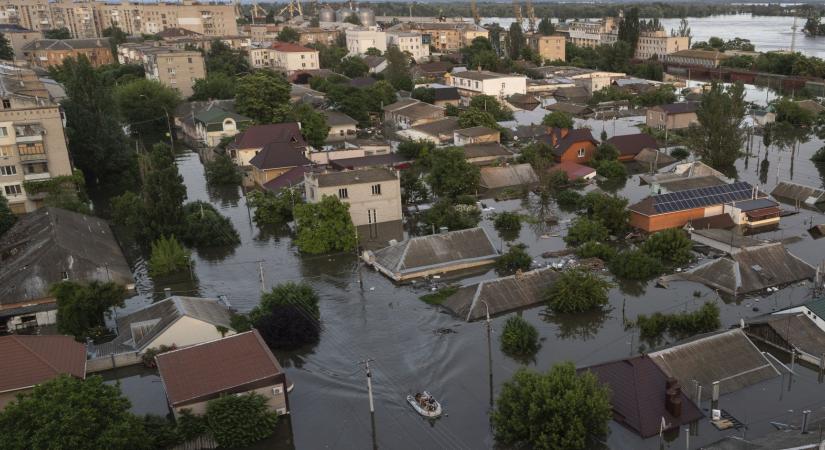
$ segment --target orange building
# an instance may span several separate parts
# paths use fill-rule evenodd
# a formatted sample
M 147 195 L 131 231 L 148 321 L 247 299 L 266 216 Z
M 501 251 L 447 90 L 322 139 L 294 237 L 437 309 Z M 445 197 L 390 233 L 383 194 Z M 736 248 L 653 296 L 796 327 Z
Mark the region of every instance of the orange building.
M 571 162 L 581 164 L 588 163 L 593 157 L 598 142 L 594 139 L 590 130 L 585 128 L 572 130 L 565 128 L 552 128 L 545 134 L 536 138 L 541 142 L 549 146 L 556 162 Z

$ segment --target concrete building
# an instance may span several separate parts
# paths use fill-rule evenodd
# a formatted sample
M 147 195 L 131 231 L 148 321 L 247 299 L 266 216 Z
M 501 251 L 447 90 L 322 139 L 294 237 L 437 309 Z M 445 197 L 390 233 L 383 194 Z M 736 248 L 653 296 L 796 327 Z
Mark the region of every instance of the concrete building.
M 691 66 L 699 66 L 709 68 L 718 68 L 721 62 L 731 57 L 724 53 L 717 51 L 686 49 L 688 48 L 665 55 L 661 59 L 664 63 Z
M 100 37 L 103 30 L 114 25 L 130 35 L 155 34 L 168 28 L 182 28 L 209 36 L 237 35 L 236 8 L 233 3 L 201 3 L 188 0 L 174 3 L 170 2 L 154 3 L 121 1 L 116 3 L 107 3 L 89 0 L 60 0 L 52 2 L 48 0 L 7 0 L 0 8 L 0 23 L 15 24 L 31 30 L 38 31 L 61 28 L 67 28 L 73 37 L 80 38 Z
M 672 36 L 662 28 L 660 30 L 641 32 L 639 38 L 634 56 L 637 59 L 649 59 L 655 55 L 661 57 L 686 50 L 690 48 L 690 37 Z M 611 45 L 618 41 L 618 29 L 614 29 L 612 32 L 608 33 L 603 36 L 603 44 Z
M 581 21 L 575 21 L 567 25 L 563 31 L 567 36 L 567 41 L 579 47 L 585 47 L 594 48 L 604 43 L 602 37 L 618 27 L 618 22 L 612 17 L 606 18 L 594 21 L 587 20 Z
M 195 126 L 195 133 L 196 140 L 209 147 L 216 147 L 224 138 L 237 135 L 241 129 L 252 125 L 253 121 L 251 118 L 229 111 L 216 107 L 205 109 L 194 115 L 193 122 Z
M 356 120 L 341 112 L 330 110 L 325 110 L 320 112 L 326 119 L 327 124 L 330 128 L 326 142 L 329 143 L 342 142 L 350 139 L 354 139 L 357 133 L 357 126 L 358 122 Z
M 400 129 L 404 129 L 433 122 L 446 116 L 446 108 L 433 105 L 415 99 L 407 98 L 403 98 L 396 102 L 383 108 L 384 116 L 384 121 L 393 124 Z
M 461 22 L 408 22 L 394 25 L 388 29 L 389 32 L 404 31 L 417 31 L 421 33 L 422 37 L 422 41 L 424 45 L 431 46 L 438 52 L 452 52 L 469 45 L 475 37 L 489 37 L 489 31 L 480 26 L 473 23 Z
M 38 67 L 44 69 L 62 64 L 63 60 L 67 58 L 77 58 L 81 55 L 85 56 L 95 68 L 114 63 L 114 60 L 108 38 L 93 38 L 91 39 L 67 39 L 63 40 L 47 39 L 42 39 L 30 42 L 22 47 L 23 56 L 29 63 L 31 67 Z
M 390 31 L 386 33 L 387 39 L 387 45 L 396 46 L 400 51 L 409 53 L 416 62 L 423 62 L 429 60 L 430 52 L 430 46 L 424 43 L 423 36 L 420 31 Z
M 469 70 L 467 71 L 450 74 L 445 83 L 457 88 L 464 104 L 469 104 L 469 100 L 473 97 L 479 95 L 489 95 L 497 98 L 501 100 L 513 94 L 526 94 L 526 83 L 527 77 L 519 74 L 502 74 L 486 71 Z
M 379 50 L 383 53 L 387 50 L 387 33 L 371 29 L 348 29 L 346 32 L 346 46 L 349 55 L 364 55 L 371 48 L 375 48 Z
M 277 42 L 268 47 L 250 49 L 248 58 L 251 66 L 254 68 L 270 68 L 279 71 L 284 72 L 289 75 L 297 71 L 306 70 L 315 70 L 320 68 L 319 63 L 319 51 L 293 43 L 281 42 Z
M 539 54 L 544 61 L 565 61 L 565 40 L 564 36 L 558 35 L 545 36 L 540 34 L 531 34 L 526 37 L 528 46 L 535 52 Z
M 375 225 L 386 222 L 396 222 L 402 219 L 400 182 L 398 173 L 384 168 L 372 168 L 372 169 L 317 173 L 313 172 L 306 173 L 304 183 L 307 202 L 312 203 L 320 202 L 324 196 L 332 196 L 349 205 L 349 213 L 355 226 Z
M 18 214 L 34 211 L 42 205 L 45 194 L 27 193 L 23 182 L 33 182 L 72 174 L 72 167 L 68 153 L 63 118 L 59 104 L 51 98 L 49 92 L 34 71 L 9 65 L 0 65 L 0 96 L 2 100 L 0 111 L 0 195 L 5 196 L 12 211 Z
M 490 143 L 500 143 L 501 132 L 497 130 L 482 126 L 469 128 L 456 130 L 454 133 L 454 144 L 457 146 L 461 146 L 473 144 Z
M 182 50 L 169 46 L 158 44 L 153 45 L 128 43 L 118 46 L 118 58 L 121 64 L 130 63 L 143 64 L 146 78 L 157 81 L 180 92 L 181 96 L 185 98 L 192 95 L 195 80 L 206 78 L 205 62 L 202 53 L 198 51 Z
M 8 40 L 14 52 L 14 59 L 22 61 L 26 59 L 23 49 L 23 47 L 31 42 L 39 40 L 43 38 L 42 32 L 27 29 L 15 24 L 0 24 L 0 31 Z
M 665 130 L 672 130 L 689 128 L 693 124 L 698 122 L 696 111 L 698 110 L 699 104 L 695 102 L 685 102 L 655 106 L 646 110 L 646 125 L 652 129 Z

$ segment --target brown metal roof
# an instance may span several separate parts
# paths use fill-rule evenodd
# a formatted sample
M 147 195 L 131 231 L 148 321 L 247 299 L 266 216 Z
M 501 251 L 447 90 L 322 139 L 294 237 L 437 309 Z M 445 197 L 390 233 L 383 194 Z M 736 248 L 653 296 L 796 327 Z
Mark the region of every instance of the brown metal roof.
M 304 155 L 303 148 L 297 147 L 294 144 L 286 142 L 272 142 L 264 146 L 254 157 L 250 159 L 250 165 L 262 170 L 302 166 L 310 164 L 310 162 Z
M 268 144 L 273 142 L 292 143 L 298 146 L 307 146 L 301 134 L 299 124 L 294 122 L 292 123 L 286 123 L 262 125 L 257 125 L 249 128 L 236 136 L 233 142 L 232 146 L 239 149 L 260 148 Z
M 636 134 L 614 136 L 608 139 L 607 143 L 615 146 L 621 155 L 630 156 L 635 156 L 644 149 L 654 149 L 658 150 L 659 147 L 656 139 L 649 135 L 644 133 L 638 133 Z
M 275 377 L 283 372 L 278 362 L 256 330 L 252 330 L 217 340 L 157 355 L 158 369 L 170 404 L 174 406 L 180 403 L 212 396 L 258 381 Z
M 11 335 L 0 337 L 0 353 L 4 367 L 0 372 L 0 392 L 12 391 L 29 387 L 51 380 L 61 374 L 67 374 L 81 379 L 85 378 L 86 351 L 84 345 L 75 341 L 72 337 L 55 335 L 32 336 L 26 335 Z
M 464 153 L 465 159 L 470 159 L 488 157 L 512 157 L 513 153 L 501 144 L 496 142 L 487 143 L 470 144 L 460 147 Z

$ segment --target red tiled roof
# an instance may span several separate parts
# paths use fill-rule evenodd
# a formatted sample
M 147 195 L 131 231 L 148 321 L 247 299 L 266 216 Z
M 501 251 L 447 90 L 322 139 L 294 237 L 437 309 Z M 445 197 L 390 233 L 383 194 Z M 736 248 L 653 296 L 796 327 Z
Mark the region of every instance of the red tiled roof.
M 215 395 L 254 382 L 277 376 L 283 372 L 278 362 L 256 330 L 252 330 L 221 339 L 176 350 L 158 355 L 156 360 L 160 376 L 165 387 L 168 400 L 173 406 L 188 401 Z
M 257 125 L 249 128 L 243 132 L 238 134 L 233 141 L 232 146 L 238 149 L 260 148 L 272 142 L 294 142 L 296 146 L 307 146 L 301 134 L 299 124 L 294 122 L 292 123 L 286 123 L 262 125 Z
M 606 141 L 617 148 L 621 155 L 630 156 L 634 156 L 646 148 L 654 149 L 658 150 L 659 147 L 657 141 L 650 135 L 643 133 L 641 133 L 627 135 L 613 136 Z
M 310 164 L 310 161 L 304 156 L 303 149 L 289 143 L 281 142 L 273 142 L 265 145 L 255 156 L 250 159 L 250 164 L 255 167 L 262 170 L 301 166 Z
M 552 153 L 556 156 L 562 156 L 573 144 L 581 142 L 590 142 L 598 146 L 598 142 L 593 137 L 590 129 L 585 128 L 569 130 L 562 138 L 563 130 L 558 128 L 553 128 L 543 135 L 536 138 L 540 141 L 552 147 Z M 555 135 L 555 145 L 553 145 L 554 139 Z
M 302 46 L 298 44 L 291 43 L 285 42 L 276 42 L 271 45 L 271 49 L 273 49 L 282 52 L 294 52 L 298 53 L 309 52 L 318 52 L 316 50 Z
M 550 172 L 555 171 L 562 171 L 566 173 L 569 181 L 582 178 L 596 172 L 594 168 L 572 162 L 562 162 L 548 169 Z
M 67 374 L 81 379 L 85 378 L 86 358 L 85 346 L 68 336 L 51 335 L 45 336 L 11 335 L 0 337 L 0 353 L 3 363 L 3 368 L 0 372 L 0 392 L 12 391 L 33 386 L 51 380 L 61 374 Z

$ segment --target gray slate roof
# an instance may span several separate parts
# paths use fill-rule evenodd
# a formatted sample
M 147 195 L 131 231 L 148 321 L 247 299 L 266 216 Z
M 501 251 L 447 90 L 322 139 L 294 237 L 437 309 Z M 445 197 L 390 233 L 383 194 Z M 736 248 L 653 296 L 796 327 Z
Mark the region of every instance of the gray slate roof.
M 825 201 L 825 190 L 786 181 L 782 181 L 775 187 L 771 193 L 772 196 L 793 200 L 797 200 L 804 203 L 815 204 Z
M 175 296 L 147 306 L 130 314 L 120 317 L 117 321 L 118 336 L 113 341 L 90 347 L 89 353 L 93 358 L 112 354 L 146 350 L 146 346 L 183 316 L 187 316 L 217 326 L 230 327 L 230 310 L 217 299 L 211 298 L 205 298 Z
M 346 114 L 338 111 L 326 110 L 320 112 L 325 116 L 328 126 L 357 125 L 357 121 Z
M 760 351 L 739 328 L 708 336 L 650 354 L 650 358 L 667 374 L 678 379 L 682 386 L 693 386 L 693 380 L 697 380 L 703 387 L 702 394 L 703 399 L 710 399 L 712 392 L 712 382 L 720 381 L 720 394 L 723 395 L 772 378 L 780 374 Z
M 23 46 L 23 50 L 27 51 L 40 50 L 67 50 L 82 49 L 105 48 L 109 48 L 109 38 L 94 38 L 90 39 L 42 39 L 30 42 Z
M 523 164 L 516 164 L 494 167 L 483 167 L 480 171 L 480 177 L 479 186 L 485 189 L 496 189 L 509 187 L 531 185 L 539 182 L 539 178 L 529 163 Z
M 374 253 L 376 265 L 392 273 L 408 274 L 432 268 L 446 267 L 466 261 L 489 259 L 499 257 L 495 246 L 485 231 L 481 227 L 462 230 L 411 238 L 401 243 L 378 250 Z
M 477 284 L 462 287 L 455 293 L 444 301 L 441 306 L 460 318 L 469 321 L 473 321 L 485 318 L 487 310 L 484 304 L 486 301 L 491 317 L 513 311 L 531 307 L 543 303 L 543 292 L 553 284 L 559 278 L 559 273 L 550 268 L 534 270 L 518 275 L 483 281 Z
M 355 184 L 359 184 L 374 183 L 384 181 L 397 181 L 397 177 L 394 172 L 384 168 L 369 168 L 371 169 L 354 170 L 335 172 L 329 172 L 317 174 L 318 182 L 319 187 L 326 187 L 343 186 Z
M 112 281 L 130 288 L 134 283 L 131 270 L 107 222 L 100 218 L 51 207 L 45 207 L 21 217 L 13 227 L 0 238 L 0 306 L 50 297 L 49 290 L 52 285 L 67 278 L 72 281 L 88 282 L 93 281 Z
M 489 157 L 497 157 L 508 158 L 513 156 L 513 153 L 501 144 L 496 142 L 492 142 L 490 143 L 470 144 L 460 147 L 463 150 L 465 159 L 469 159 Z
M 812 319 L 801 313 L 785 313 L 768 316 L 765 320 L 748 322 L 748 326 L 768 326 L 785 341 L 796 348 L 815 357 L 819 358 L 825 350 L 825 331 L 819 328 Z

